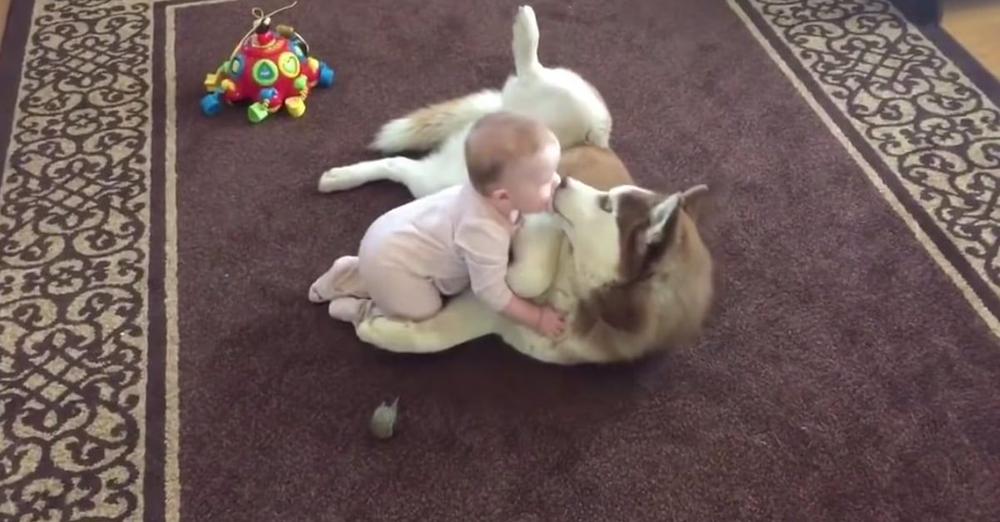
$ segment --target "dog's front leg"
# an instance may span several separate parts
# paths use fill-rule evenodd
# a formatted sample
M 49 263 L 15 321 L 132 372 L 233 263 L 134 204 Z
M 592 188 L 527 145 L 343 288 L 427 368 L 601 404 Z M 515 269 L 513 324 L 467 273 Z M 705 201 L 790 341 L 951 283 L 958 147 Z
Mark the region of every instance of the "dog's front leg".
M 356 333 L 360 340 L 385 350 L 402 353 L 430 353 L 443 351 L 468 341 L 490 334 L 495 330 L 497 315 L 471 293 L 466 292 L 450 300 L 440 312 L 431 318 L 419 322 L 394 319 L 382 316 L 366 315 L 356 326 Z
M 560 247 L 564 237 L 562 231 L 551 216 L 544 214 L 525 215 L 525 221 L 515 235 L 512 242 L 512 261 L 508 269 L 507 282 L 513 292 L 523 298 L 536 298 L 549 289 L 558 268 Z

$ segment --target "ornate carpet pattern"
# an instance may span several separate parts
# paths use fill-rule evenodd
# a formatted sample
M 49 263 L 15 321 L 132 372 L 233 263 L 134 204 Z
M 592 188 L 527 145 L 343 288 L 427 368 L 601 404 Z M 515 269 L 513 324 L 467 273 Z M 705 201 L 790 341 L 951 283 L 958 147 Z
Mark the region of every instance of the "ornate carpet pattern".
M 337 4 L 301 1 L 291 17 L 323 57 L 349 70 L 331 92 L 318 92 L 306 118 L 248 127 L 241 113 L 206 122 L 196 110 L 201 78 L 242 34 L 251 6 L 280 7 L 261 1 L 13 0 L 0 69 L 0 520 L 573 520 L 898 519 L 995 520 L 1000 518 L 1000 346 L 1000 114 L 996 87 L 934 31 L 914 28 L 886 1 L 761 0 L 677 1 L 670 16 L 658 15 L 656 2 L 538 1 L 543 61 L 574 66 L 598 86 L 616 116 L 615 146 L 643 184 L 660 187 L 706 180 L 730 205 L 708 235 L 720 261 L 720 310 L 702 347 L 629 369 L 563 371 L 520 360 L 490 340 L 448 356 L 417 361 L 375 353 L 303 299 L 310 279 L 355 243 L 371 219 L 406 196 L 381 184 L 337 199 L 312 193 L 320 168 L 355 160 L 377 124 L 418 104 L 500 83 L 509 70 L 509 18 L 517 2 L 387 1 Z M 406 423 L 394 446 L 365 443 L 362 420 L 386 393 L 401 394 Z M 297 150 L 292 161 L 267 153 L 269 147 Z M 336 225 L 318 232 L 309 227 L 329 217 Z
M 877 153 L 876 160 L 896 195 L 923 229 L 914 232 L 932 239 L 934 244 L 927 247 L 944 253 L 941 263 L 994 331 L 1000 332 L 997 319 L 1000 290 L 1000 111 L 995 103 L 887 1 L 750 0 L 730 3 L 749 10 L 788 59 L 795 62 L 802 77 L 818 88 L 818 95 L 857 132 L 856 144 Z
M 124 520 L 137 518 L 143 512 L 148 334 L 150 103 L 151 8 L 146 3 L 41 1 L 35 2 L 0 191 L 0 408 L 0 518 L 12 520 Z

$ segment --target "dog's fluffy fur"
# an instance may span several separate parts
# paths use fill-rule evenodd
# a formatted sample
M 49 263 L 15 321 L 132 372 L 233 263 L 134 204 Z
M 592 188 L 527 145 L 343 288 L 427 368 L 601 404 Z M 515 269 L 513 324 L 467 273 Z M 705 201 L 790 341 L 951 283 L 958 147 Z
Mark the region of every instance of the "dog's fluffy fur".
M 712 259 L 697 230 L 693 208 L 706 192 L 704 185 L 666 195 L 634 186 L 629 171 L 609 147 L 612 120 L 598 91 L 570 69 L 544 67 L 537 58 L 539 31 L 532 8 L 520 7 L 513 26 L 514 72 L 501 91 L 487 90 L 421 109 L 384 125 L 371 145 L 382 152 L 432 151 L 421 160 L 395 156 L 327 170 L 321 177 L 318 188 L 323 192 L 344 190 L 375 180 L 388 179 L 405 184 L 416 198 L 464 181 L 466 174 L 463 144 L 471 126 L 480 116 L 503 109 L 539 118 L 555 132 L 564 150 L 559 169 L 564 181 L 555 194 L 555 215 L 530 215 L 515 238 L 508 282 L 517 294 L 565 311 L 569 326 L 563 338 L 551 340 L 490 310 L 468 291 L 451 300 L 438 315 L 423 322 L 410 322 L 368 315 L 355 326 L 358 336 L 364 341 L 390 351 L 416 353 L 437 352 L 488 334 L 498 333 L 510 346 L 535 359 L 557 364 L 604 363 L 630 360 L 697 338 L 712 299 Z

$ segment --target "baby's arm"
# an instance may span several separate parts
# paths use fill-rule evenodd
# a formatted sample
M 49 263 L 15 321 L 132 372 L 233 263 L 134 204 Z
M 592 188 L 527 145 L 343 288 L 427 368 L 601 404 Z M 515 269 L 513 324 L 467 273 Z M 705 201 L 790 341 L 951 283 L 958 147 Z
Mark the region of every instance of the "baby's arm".
M 564 328 L 564 319 L 552 308 L 539 306 L 512 293 L 511 299 L 501 312 L 507 316 L 547 336 L 554 337 L 560 335 Z
M 561 333 L 563 326 L 562 318 L 553 310 L 547 307 L 541 307 L 514 294 L 507 284 L 506 279 L 509 259 L 510 233 L 497 223 L 483 219 L 461 224 L 456 232 L 455 241 L 467 264 L 473 293 L 490 307 L 508 317 L 545 335 L 555 336 Z

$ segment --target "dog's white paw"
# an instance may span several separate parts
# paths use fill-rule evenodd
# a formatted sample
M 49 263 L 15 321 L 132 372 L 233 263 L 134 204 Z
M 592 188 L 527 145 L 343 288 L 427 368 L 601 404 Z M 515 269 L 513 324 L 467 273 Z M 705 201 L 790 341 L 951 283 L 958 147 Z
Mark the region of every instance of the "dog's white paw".
M 515 17 L 514 26 L 514 31 L 515 45 L 520 48 L 527 45 L 531 45 L 539 40 L 539 31 L 534 11 L 532 7 L 528 6 L 520 6 Z
M 363 342 L 393 351 L 406 351 L 407 341 L 411 338 L 407 322 L 399 320 L 387 318 L 383 316 L 373 316 L 369 313 L 361 312 L 362 318 L 355 324 L 356 336 Z
M 358 339 L 364 343 L 379 346 L 379 338 L 377 330 L 372 326 L 372 318 L 365 318 L 355 323 L 355 332 Z
M 322 174 L 319 180 L 318 187 L 319 192 L 326 193 L 345 190 L 356 187 L 361 184 L 357 177 L 352 171 L 350 167 L 337 167 L 328 170 Z

